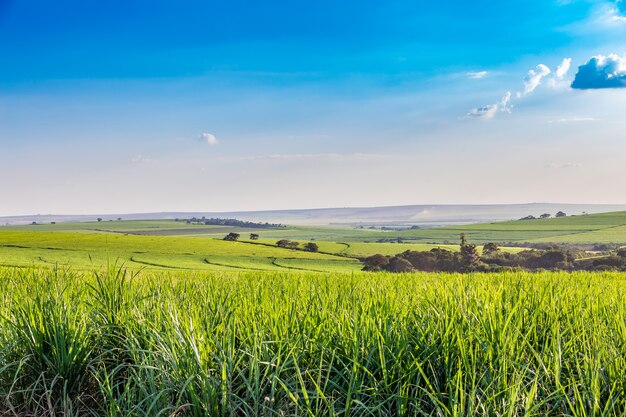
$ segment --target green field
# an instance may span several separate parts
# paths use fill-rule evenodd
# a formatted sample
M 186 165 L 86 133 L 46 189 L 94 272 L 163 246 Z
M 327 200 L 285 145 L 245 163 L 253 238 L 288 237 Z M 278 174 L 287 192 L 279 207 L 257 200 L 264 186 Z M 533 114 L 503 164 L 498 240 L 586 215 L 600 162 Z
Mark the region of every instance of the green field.
M 304 241 L 310 240 L 347 243 L 354 242 L 374 243 L 381 239 L 399 239 L 409 243 L 436 244 L 457 244 L 460 233 L 465 233 L 471 241 L 479 243 L 495 242 L 536 243 L 544 242 L 563 243 L 626 243 L 626 212 L 607 213 L 535 220 L 488 223 L 398 231 L 387 231 L 328 226 L 289 226 L 285 228 L 271 229 L 236 228 L 232 227 L 196 225 L 165 220 L 66 223 L 47 225 L 1 227 L 0 231 L 70 231 L 142 234 L 161 236 L 169 236 L 173 235 L 204 238 L 208 237 L 219 238 L 232 231 L 239 233 L 244 237 L 250 233 L 257 233 L 265 240 L 290 239 Z
M 539 242 L 562 243 L 626 243 L 626 212 L 607 213 L 578 216 L 570 216 L 558 218 L 490 223 L 485 223 L 463 226 L 448 227 L 401 232 L 395 233 L 403 238 L 418 241 L 431 241 L 436 242 L 445 240 L 454 241 L 460 233 L 465 233 L 471 241 L 482 243 L 489 242 L 524 242 L 535 243 Z
M 222 272 L 148 271 L 132 274 L 117 270 L 99 273 L 43 268 L 0 268 L 0 415 L 37 416 L 431 416 L 621 416 L 626 414 L 626 276 L 618 273 L 403 274 L 264 272 Z
M 274 240 L 253 241 L 244 239 L 235 243 L 215 238 L 193 238 L 185 236 L 151 236 L 130 234 L 95 232 L 83 229 L 72 232 L 26 231 L 0 231 L 0 266 L 45 266 L 63 265 L 83 269 L 90 269 L 110 264 L 122 264 L 131 269 L 151 269 L 227 271 L 246 269 L 276 271 L 299 270 L 322 272 L 347 272 L 360 270 L 362 266 L 358 258 L 377 254 L 393 255 L 408 250 L 424 251 L 437 247 L 455 251 L 459 249 L 458 245 L 446 245 L 354 242 L 343 243 L 316 241 L 319 246 L 319 253 L 277 248 Z M 520 248 L 503 248 L 512 252 L 524 250 Z M 307 241 L 299 241 L 302 246 Z
M 165 220 L 68 223 L 4 227 L 0 227 L 0 265 L 11 266 L 70 265 L 75 268 L 89 269 L 112 263 L 123 264 L 132 269 L 166 269 L 223 271 L 243 269 L 277 271 L 299 270 L 321 272 L 347 272 L 359 270 L 361 265 L 358 259 L 375 254 L 392 255 L 409 250 L 424 251 L 437 247 L 457 251 L 459 234 L 465 233 L 471 243 L 507 242 L 524 247 L 524 243 L 557 243 L 580 244 L 612 243 L 621 244 L 626 242 L 626 212 L 609 213 L 538 220 L 490 223 L 461 226 L 399 231 L 386 231 L 337 227 L 311 227 L 291 226 L 284 228 L 266 229 L 197 225 Z M 289 239 L 299 241 L 301 247 L 307 242 L 314 241 L 318 244 L 320 253 L 315 253 L 277 248 L 275 244 L 278 239 Z M 226 242 L 221 239 L 229 232 L 241 233 L 240 242 Z M 249 240 L 249 233 L 257 233 L 261 238 L 256 241 Z M 523 250 L 504 246 L 503 250 L 513 252 Z M 380 239 L 394 241 L 378 243 Z
M 296 227 L 261 229 L 193 225 L 165 220 L 74 223 L 0 228 L 0 416 L 227 416 L 544 416 L 622 416 L 626 411 L 626 278 L 623 273 L 396 274 L 362 272 L 359 259 L 376 253 L 392 255 L 409 250 L 425 251 L 435 247 L 458 251 L 458 235 L 464 232 L 473 242 L 621 242 L 626 231 L 625 212 L 544 220 L 507 222 L 397 232 L 331 227 Z M 277 248 L 278 238 L 317 243 L 320 252 Z M 222 240 L 230 231 L 242 234 L 238 242 Z M 249 240 L 249 233 L 259 233 L 260 240 Z M 504 251 L 517 252 L 524 248 L 503 247 Z M 400 237 L 402 242 L 375 242 Z
M 89 269 L 109 264 L 123 264 L 130 268 L 165 269 L 222 270 L 237 270 L 241 269 L 286 271 L 292 269 L 299 269 L 298 262 L 301 262 L 302 269 L 324 272 L 342 271 L 347 272 L 360 269 L 361 265 L 357 260 L 328 254 L 283 249 L 267 245 L 238 242 L 228 242 L 216 239 L 198 239 L 185 237 L 128 235 L 113 233 L 61 232 L 37 232 L 3 231 L 0 235 L 0 264 L 16 266 L 40 265 L 66 265 L 75 268 Z

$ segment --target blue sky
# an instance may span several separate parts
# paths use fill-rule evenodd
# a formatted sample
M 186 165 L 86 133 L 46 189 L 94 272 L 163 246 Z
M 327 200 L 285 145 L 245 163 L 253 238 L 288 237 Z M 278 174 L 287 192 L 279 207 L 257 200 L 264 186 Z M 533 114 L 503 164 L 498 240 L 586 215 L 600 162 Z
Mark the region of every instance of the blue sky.
M 449 2 L 385 1 L 253 2 L 249 1 L 125 2 L 0 0 L 0 176 L 3 186 L 0 215 L 35 213 L 100 213 L 175 210 L 230 210 L 407 204 L 549 202 L 626 203 L 626 196 L 615 192 L 614 179 L 626 175 L 623 109 L 626 105 L 626 3 L 609 0 L 553 0 Z

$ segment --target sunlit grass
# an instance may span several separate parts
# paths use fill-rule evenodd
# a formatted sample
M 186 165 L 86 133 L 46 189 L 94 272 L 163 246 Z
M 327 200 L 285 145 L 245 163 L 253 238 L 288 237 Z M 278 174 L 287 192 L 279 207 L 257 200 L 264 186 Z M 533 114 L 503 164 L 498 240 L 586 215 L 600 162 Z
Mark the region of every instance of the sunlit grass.
M 542 273 L 453 275 L 443 274 L 324 274 L 289 272 L 148 272 L 129 274 L 118 268 L 98 273 L 84 273 L 67 270 L 0 268 L 0 415 L 212 416 L 233 415 L 266 416 L 294 415 L 305 416 L 416 416 L 525 415 L 618 416 L 626 413 L 626 280 L 623 274 L 577 273 Z

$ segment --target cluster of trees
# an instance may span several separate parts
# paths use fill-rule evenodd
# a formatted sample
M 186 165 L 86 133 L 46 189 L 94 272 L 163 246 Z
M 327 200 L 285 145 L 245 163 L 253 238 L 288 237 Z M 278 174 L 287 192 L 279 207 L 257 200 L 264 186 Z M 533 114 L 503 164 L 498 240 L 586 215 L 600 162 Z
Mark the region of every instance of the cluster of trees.
M 207 219 L 204 216 L 200 218 L 193 217 L 190 219 L 175 219 L 175 222 L 184 221 L 188 224 L 195 224 L 229 226 L 252 228 L 282 228 L 287 227 L 284 225 L 265 222 L 265 223 L 245 221 L 234 219 L 211 218 Z
M 404 242 L 401 237 L 397 237 L 393 238 L 385 238 L 377 239 L 376 242 L 379 243 L 402 243 Z
M 560 211 L 556 213 L 554 217 L 558 218 L 567 216 L 566 212 Z M 551 217 L 551 214 L 547 213 L 542 213 L 538 218 L 541 219 L 547 219 Z M 532 220 L 537 219 L 537 217 L 536 217 L 532 215 L 528 215 L 528 216 L 522 218 L 519 220 Z
M 577 259 L 575 251 L 556 247 L 551 247 L 545 250 L 526 250 L 516 253 L 503 252 L 495 243 L 489 243 L 484 246 L 482 256 L 478 251 L 476 245 L 468 243 L 464 235 L 461 235 L 460 251 L 454 252 L 445 249 L 435 248 L 429 251 L 407 251 L 394 256 L 374 255 L 364 259 L 364 270 L 369 271 L 407 272 L 418 271 L 441 272 L 494 272 L 510 270 L 555 270 L 626 271 L 626 248 L 622 248 L 612 255 L 588 259 Z
M 400 254 L 393 256 L 388 256 L 377 254 L 364 259 L 364 270 L 369 271 L 410 272 L 413 271 L 427 271 L 432 272 L 436 271 L 447 272 L 466 272 L 479 270 L 480 262 L 481 258 L 478 252 L 476 245 L 468 243 L 464 234 L 461 234 L 461 243 L 459 252 L 455 252 L 439 248 L 434 248 L 429 251 L 406 251 Z M 490 249 L 493 246 L 498 250 L 495 245 L 489 245 Z
M 381 229 L 379 230 L 392 231 L 417 230 L 421 227 L 417 225 L 405 226 L 381 226 L 383 227 L 372 225 L 366 228 L 373 230 Z M 354 228 L 358 229 L 364 229 L 365 227 L 364 225 L 360 225 Z
M 100 217 L 96 219 L 98 222 L 102 222 L 103 220 L 103 218 L 100 218 Z M 119 217 L 118 216 L 117 221 L 121 221 L 122 219 L 123 218 Z M 109 221 L 112 221 L 112 219 L 109 219 Z
M 299 242 L 295 241 L 291 241 L 286 239 L 282 239 L 276 242 L 276 246 L 279 247 L 289 249 L 299 249 Z M 316 243 L 312 242 L 308 242 L 304 244 L 302 249 L 309 252 L 319 252 L 319 247 Z
M 236 241 L 240 238 L 240 234 L 235 232 L 230 232 L 225 236 L 223 240 L 230 241 Z M 259 238 L 259 234 L 255 233 L 251 233 L 249 237 L 250 240 L 258 240 Z
M 601 271 L 626 271 L 626 247 L 617 250 L 616 253 L 607 256 L 589 259 L 584 259 L 577 261 L 578 269 Z
M 285 239 L 281 239 L 276 242 L 276 246 L 281 248 L 290 249 L 299 249 L 310 252 L 319 252 L 319 247 L 316 243 L 312 242 L 308 242 L 304 244 L 301 249 L 299 242 Z M 236 241 L 240 238 L 241 234 L 234 232 L 229 232 L 222 240 L 229 241 Z M 250 240 L 258 240 L 259 235 L 255 233 L 250 233 Z

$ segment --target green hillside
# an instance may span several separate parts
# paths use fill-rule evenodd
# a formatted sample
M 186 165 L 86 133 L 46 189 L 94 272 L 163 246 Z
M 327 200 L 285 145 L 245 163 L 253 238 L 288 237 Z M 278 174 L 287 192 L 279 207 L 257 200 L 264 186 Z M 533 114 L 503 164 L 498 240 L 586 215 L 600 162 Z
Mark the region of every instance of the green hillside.
M 130 268 L 198 270 L 259 270 L 280 271 L 295 270 L 329 272 L 348 272 L 360 269 L 361 265 L 357 258 L 375 254 L 394 255 L 408 250 L 425 251 L 437 247 L 452 250 L 458 249 L 458 236 L 464 232 L 469 241 L 479 244 L 490 242 L 509 243 L 522 246 L 526 243 L 566 243 L 571 244 L 626 243 L 626 212 L 608 213 L 545 219 L 488 223 L 460 226 L 398 231 L 387 231 L 338 227 L 320 227 L 252 228 L 197 225 L 165 220 L 68 223 L 0 228 L 0 265 L 71 265 L 77 268 L 91 268 L 109 263 L 124 263 Z M 305 242 L 315 241 L 319 247 L 319 253 L 277 248 L 274 243 L 279 239 L 297 240 L 302 248 Z M 227 242 L 221 239 L 230 231 L 241 234 L 240 242 Z M 259 240 L 249 240 L 250 233 L 259 234 Z M 507 248 L 503 250 L 520 251 L 515 248 Z
M 0 231 L 0 265 L 70 265 L 75 268 L 91 268 L 109 263 L 123 263 L 130 268 L 165 269 L 222 270 L 238 270 L 243 269 L 285 271 L 292 269 L 300 269 L 312 271 L 340 271 L 347 272 L 360 269 L 361 265 L 357 260 L 326 254 L 285 249 L 263 245 L 240 242 L 229 242 L 213 239 L 199 239 L 184 237 L 143 236 L 101 233 Z
M 611 212 L 606 213 L 531 220 L 499 222 L 397 231 L 393 230 L 389 231 L 343 227 L 317 226 L 290 226 L 283 228 L 266 229 L 188 224 L 171 220 L 157 220 L 67 223 L 54 224 L 2 227 L 0 231 L 64 231 L 133 234 L 159 236 L 183 236 L 201 238 L 220 238 L 230 232 L 240 233 L 244 237 L 251 233 L 258 233 L 262 239 L 270 241 L 281 239 L 288 239 L 304 241 L 313 240 L 344 243 L 357 242 L 376 242 L 382 240 L 400 239 L 408 243 L 437 244 L 457 244 L 460 233 L 465 233 L 471 241 L 478 243 L 495 242 L 537 243 L 542 242 L 567 243 L 626 243 L 626 212 Z
M 613 212 L 607 213 L 556 218 L 489 223 L 402 232 L 397 234 L 404 238 L 420 241 L 430 241 L 453 240 L 457 238 L 460 233 L 465 233 L 470 241 L 479 242 L 495 241 L 500 242 L 543 242 L 566 243 L 626 243 L 626 212 Z

